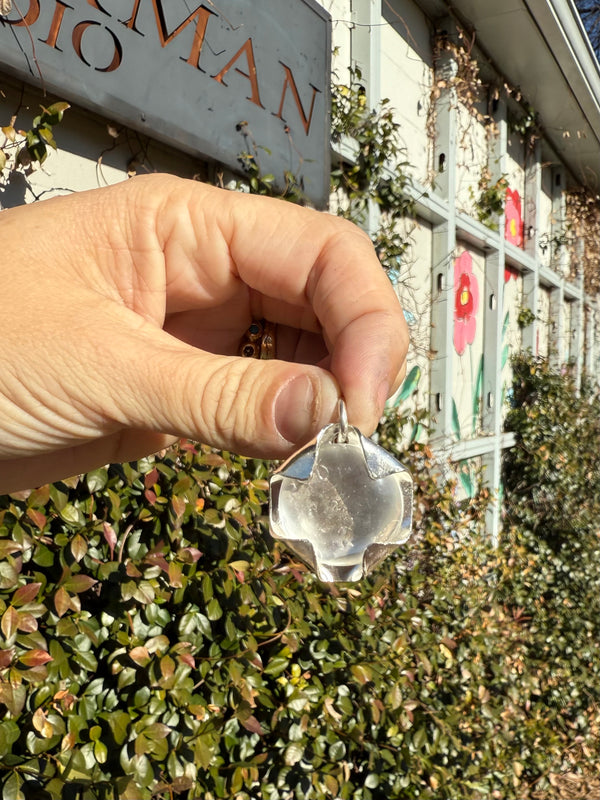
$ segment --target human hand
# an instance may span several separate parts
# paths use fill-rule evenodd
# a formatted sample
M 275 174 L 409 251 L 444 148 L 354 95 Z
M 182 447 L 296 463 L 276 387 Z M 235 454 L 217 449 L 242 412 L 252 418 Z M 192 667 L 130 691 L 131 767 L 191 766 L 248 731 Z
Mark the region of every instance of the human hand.
M 132 460 L 162 448 L 182 436 L 250 456 L 284 458 L 336 417 L 338 396 L 344 396 L 350 422 L 369 434 L 374 430 L 387 397 L 397 388 L 404 374 L 408 337 L 400 305 L 366 235 L 345 220 L 276 200 L 237 193 L 169 176 L 139 177 L 115 186 L 49 200 L 0 212 L 0 266 L 3 296 L 0 311 L 0 492 L 13 491 L 82 472 L 106 463 Z M 256 360 L 237 357 L 240 339 L 252 320 L 262 317 L 278 324 L 277 360 Z

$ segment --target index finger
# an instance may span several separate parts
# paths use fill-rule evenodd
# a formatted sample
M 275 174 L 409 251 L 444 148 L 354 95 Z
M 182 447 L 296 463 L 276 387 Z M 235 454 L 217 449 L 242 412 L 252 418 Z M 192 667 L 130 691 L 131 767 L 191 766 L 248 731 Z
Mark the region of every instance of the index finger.
M 376 425 L 388 396 L 397 388 L 403 375 L 408 343 L 408 330 L 399 300 L 381 265 L 369 237 L 356 226 L 341 218 L 267 198 L 241 196 L 236 201 L 237 212 L 230 219 L 230 228 L 226 233 L 236 271 L 245 282 L 264 297 L 276 302 L 271 304 L 273 321 L 290 323 L 288 319 L 277 319 L 277 303 L 300 308 L 307 321 L 313 317 L 320 323 L 331 355 L 331 370 L 340 385 L 347 405 L 350 422 L 370 434 Z

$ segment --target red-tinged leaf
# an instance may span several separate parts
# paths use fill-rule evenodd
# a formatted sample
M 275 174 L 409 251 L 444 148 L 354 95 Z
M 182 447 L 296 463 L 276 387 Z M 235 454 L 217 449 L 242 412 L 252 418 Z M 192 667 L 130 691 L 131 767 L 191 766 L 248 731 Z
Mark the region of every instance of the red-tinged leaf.
M 114 552 L 117 542 L 117 536 L 113 527 L 109 523 L 105 522 L 103 524 L 103 536 L 109 547 L 111 561 L 113 558 Z
M 178 588 L 182 587 L 182 564 L 177 562 L 171 562 L 168 569 L 169 581 L 169 585 L 174 588 Z
M 67 579 L 63 585 L 63 588 L 68 592 L 73 592 L 77 594 L 87 591 L 98 582 L 98 581 L 90 576 L 83 574 L 76 574 Z
M 59 587 L 54 596 L 54 603 L 56 611 L 59 617 L 62 617 L 71 607 L 71 598 L 67 591 L 63 587 Z
M 27 515 L 36 527 L 41 531 L 45 528 L 47 522 L 47 518 L 42 512 L 32 508 L 27 510 Z
M 32 633 L 38 629 L 38 623 L 36 618 L 32 614 L 27 612 L 22 611 L 19 612 L 18 631 L 25 633 Z
M 200 463 L 211 466 L 217 467 L 225 465 L 226 463 L 222 456 L 216 453 L 205 453 L 200 459 Z
M 260 736 L 264 736 L 264 731 L 255 716 L 252 715 L 245 719 L 239 719 L 239 720 L 245 729 L 252 733 L 258 734 Z
M 129 653 L 130 657 L 133 661 L 141 666 L 145 666 L 149 662 L 150 658 L 150 654 L 148 650 L 145 646 L 137 646 L 132 649 Z
M 47 663 L 53 659 L 46 651 L 39 649 L 33 649 L 23 654 L 19 657 L 19 661 L 28 667 L 36 667 Z
M 16 717 L 20 715 L 25 703 L 27 695 L 26 687 L 22 684 L 16 685 L 0 682 L 0 702 L 6 706 L 10 714 Z
M 41 582 L 32 582 L 18 588 L 11 600 L 11 604 L 16 607 L 22 606 L 35 600 L 42 585 Z
M 126 565 L 126 573 L 129 577 L 133 578 L 137 578 L 141 577 L 142 573 L 132 561 L 128 561 Z
M 452 639 L 449 637 L 444 637 L 439 641 L 443 644 L 449 649 L 452 650 L 456 649 L 457 645 L 456 641 Z
M 163 553 L 153 552 L 155 553 L 150 553 L 145 557 L 144 562 L 159 566 L 162 570 L 168 573 L 169 571 L 169 565 Z
M 174 674 L 176 666 L 174 660 L 168 655 L 166 655 L 161 658 L 160 664 L 160 668 L 163 678 L 170 678 Z
M 53 706 L 58 711 L 62 710 L 58 706 L 60 703 L 61 708 L 67 711 L 72 708 L 77 698 L 66 689 L 61 689 L 54 694 L 53 701 Z
M 189 653 L 187 654 L 182 654 L 176 657 L 179 662 L 188 666 L 193 669 L 194 669 L 196 665 L 194 657 Z
M 187 505 L 186 501 L 183 497 L 179 497 L 174 495 L 171 500 L 171 504 L 177 520 L 179 520 L 183 515 L 185 511 Z
M 171 733 L 171 729 L 167 724 L 156 722 L 149 725 L 143 732 L 147 738 L 155 741 L 166 738 Z
M 4 650 L 0 650 L 0 669 L 4 669 L 10 666 L 12 662 L 14 655 L 15 649 L 16 648 L 12 647 Z
M 147 501 L 153 506 L 155 505 L 157 498 L 157 496 L 155 492 L 151 489 L 147 489 L 144 491 L 144 495 Z
M 80 534 L 76 534 L 72 540 L 70 546 L 74 559 L 78 562 L 80 562 L 86 554 L 88 549 L 88 546 L 86 541 Z
M 8 539 L 0 540 L 0 560 L 4 560 L 6 556 L 11 555 L 16 552 L 19 552 L 23 550 L 23 545 Z
M 148 472 L 144 477 L 144 485 L 146 489 L 149 489 L 155 485 L 158 481 L 159 477 L 159 473 L 157 468 L 153 466 L 153 469 Z
M 7 640 L 11 638 L 17 632 L 19 620 L 19 613 L 11 606 L 9 606 L 2 617 L 0 625 L 2 632 Z
M 194 563 L 198 561 L 202 556 L 202 552 L 196 548 L 192 547 L 186 547 L 180 548 L 177 552 L 177 556 L 182 562 L 187 563 Z

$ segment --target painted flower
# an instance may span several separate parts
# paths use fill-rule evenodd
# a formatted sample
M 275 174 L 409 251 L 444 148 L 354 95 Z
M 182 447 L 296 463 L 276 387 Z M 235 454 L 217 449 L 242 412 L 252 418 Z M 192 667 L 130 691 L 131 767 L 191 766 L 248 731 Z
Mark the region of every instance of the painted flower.
M 520 276 L 520 272 L 513 267 L 509 265 L 505 265 L 504 274 L 504 280 L 506 284 L 512 279 L 517 280 Z
M 467 345 L 474 341 L 476 329 L 476 318 L 479 302 L 479 289 L 476 277 L 472 270 L 472 258 L 469 252 L 465 251 L 454 261 L 454 287 L 455 295 L 454 318 L 454 345 L 458 354 L 462 355 Z
M 505 239 L 518 247 L 523 247 L 523 223 L 521 205 L 521 199 L 518 191 L 507 188 L 506 192 L 505 213 Z

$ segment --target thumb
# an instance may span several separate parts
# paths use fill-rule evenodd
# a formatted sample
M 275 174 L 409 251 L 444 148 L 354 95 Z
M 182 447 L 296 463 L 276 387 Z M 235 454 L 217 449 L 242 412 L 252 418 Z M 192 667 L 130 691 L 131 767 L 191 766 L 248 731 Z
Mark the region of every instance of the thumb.
M 160 329 L 148 324 L 125 338 L 126 346 L 120 345 L 113 354 L 112 365 L 119 364 L 121 393 L 116 401 L 119 421 L 126 426 L 186 437 L 223 449 L 254 457 L 277 458 L 288 456 L 294 449 L 310 440 L 335 416 L 340 390 L 333 376 L 324 369 L 281 361 L 221 356 L 203 351 L 186 344 Z

